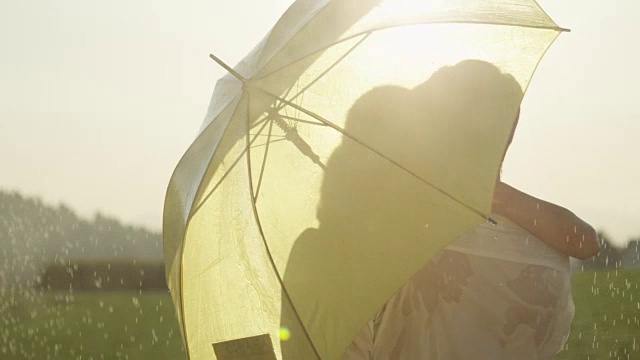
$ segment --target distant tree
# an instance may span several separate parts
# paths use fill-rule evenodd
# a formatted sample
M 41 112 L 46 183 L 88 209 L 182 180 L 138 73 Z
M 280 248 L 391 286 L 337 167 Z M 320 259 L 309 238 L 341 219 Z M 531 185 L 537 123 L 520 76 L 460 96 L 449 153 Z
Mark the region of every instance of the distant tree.
M 594 257 L 586 260 L 580 261 L 579 264 L 584 270 L 616 269 L 622 266 L 622 253 L 621 249 L 613 245 L 608 234 L 601 230 L 597 232 L 600 245 L 600 253 Z
M 632 238 L 627 244 L 627 246 L 622 252 L 622 263 L 625 268 L 640 268 L 640 237 L 636 238 Z
M 66 205 L 51 206 L 34 197 L 25 197 L 16 192 L 5 192 L 0 189 L 0 288 L 8 284 L 25 283 L 34 283 L 43 272 L 46 266 L 53 263 L 68 267 L 72 272 L 74 264 L 96 261 L 111 262 L 133 262 L 137 261 L 161 263 L 163 259 L 161 235 L 142 228 L 124 224 L 115 218 L 98 213 L 92 220 L 86 220 L 79 217 Z

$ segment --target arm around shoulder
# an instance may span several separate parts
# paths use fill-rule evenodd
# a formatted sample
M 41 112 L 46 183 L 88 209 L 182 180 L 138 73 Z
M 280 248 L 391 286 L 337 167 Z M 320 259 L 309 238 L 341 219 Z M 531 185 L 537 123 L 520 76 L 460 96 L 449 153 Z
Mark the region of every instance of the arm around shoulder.
M 566 255 L 580 259 L 586 259 L 597 255 L 600 250 L 596 231 L 587 223 L 565 208 L 536 198 L 518 190 L 498 180 L 494 194 L 493 211 L 511 220 L 529 232 L 548 245 Z

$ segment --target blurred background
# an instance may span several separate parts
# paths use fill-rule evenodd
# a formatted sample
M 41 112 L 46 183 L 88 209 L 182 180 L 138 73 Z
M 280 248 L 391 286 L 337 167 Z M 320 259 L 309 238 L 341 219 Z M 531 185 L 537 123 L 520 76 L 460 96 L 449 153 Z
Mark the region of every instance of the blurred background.
M 198 132 L 216 81 L 225 72 L 207 56 L 210 52 L 235 65 L 268 31 L 292 1 L 286 0 L 216 2 L 197 0 L 186 3 L 165 1 L 111 2 L 68 0 L 49 2 L 28 0 L 0 3 L 0 295 L 0 359 L 181 359 L 184 354 L 173 306 L 165 284 L 162 254 L 161 221 L 165 190 L 175 166 Z M 560 358 L 625 359 L 640 358 L 640 304 L 638 243 L 640 239 L 640 172 L 637 143 L 640 126 L 635 85 L 640 82 L 640 50 L 629 41 L 640 35 L 640 5 L 631 0 L 606 3 L 589 0 L 539 1 L 558 24 L 573 30 L 560 36 L 542 61 L 523 101 L 521 120 L 503 170 L 504 181 L 535 196 L 569 208 L 600 231 L 603 251 L 597 258 L 574 263 L 574 295 L 577 311 L 571 338 Z

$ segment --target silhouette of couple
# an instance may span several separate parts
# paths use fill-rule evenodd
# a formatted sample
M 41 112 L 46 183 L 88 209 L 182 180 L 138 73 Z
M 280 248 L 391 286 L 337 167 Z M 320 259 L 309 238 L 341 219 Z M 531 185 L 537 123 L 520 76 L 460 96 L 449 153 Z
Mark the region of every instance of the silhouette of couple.
M 377 87 L 360 97 L 349 111 L 343 140 L 327 162 L 317 216 L 321 226 L 304 231 L 294 243 L 284 277 L 281 323 L 291 334 L 291 339 L 281 342 L 283 359 L 317 359 L 318 348 L 346 347 L 345 359 L 548 358 L 560 350 L 566 339 L 574 310 L 569 285 L 569 256 L 584 257 L 598 251 L 592 247 L 592 227 L 569 215 L 558 220 L 583 235 L 581 246 L 592 252 L 576 254 L 557 245 L 559 234 L 549 233 L 550 223 L 532 229 L 528 224 L 531 216 L 545 218 L 542 213 L 531 214 L 526 205 L 543 203 L 543 211 L 566 210 L 520 192 L 495 179 L 515 127 L 523 92 L 517 81 L 491 64 L 477 60 L 468 60 L 439 69 L 425 82 L 412 89 L 390 86 Z M 465 229 L 447 229 L 453 218 L 480 217 L 472 211 L 483 206 L 478 193 L 491 191 L 497 186 L 493 204 L 499 225 L 483 224 L 464 234 Z M 447 248 L 441 234 L 463 234 Z M 345 324 L 356 322 L 363 326 L 359 333 Z M 452 194 L 457 200 L 441 201 Z M 351 334 L 347 339 L 334 334 Z M 395 245 L 402 238 L 404 246 Z

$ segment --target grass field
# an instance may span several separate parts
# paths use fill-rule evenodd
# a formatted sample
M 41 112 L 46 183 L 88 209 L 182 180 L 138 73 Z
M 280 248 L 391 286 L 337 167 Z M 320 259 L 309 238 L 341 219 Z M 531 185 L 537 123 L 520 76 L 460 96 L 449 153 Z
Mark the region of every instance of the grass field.
M 605 271 L 576 273 L 572 278 L 573 294 L 576 311 L 569 340 L 565 346 L 566 350 L 560 353 L 557 359 L 583 359 L 587 360 L 604 359 L 640 359 L 640 271 Z
M 0 291 L 0 359 L 82 359 L 123 359 L 182 360 L 185 356 L 170 296 L 166 293 L 99 292 L 50 293 L 24 289 L 14 291 L 4 290 Z M 640 359 L 640 281 L 640 271 L 579 272 L 573 277 L 574 298 L 576 313 L 569 342 L 557 359 Z
M 186 358 L 183 348 L 171 299 L 168 293 L 104 292 L 45 293 L 15 296 L 5 293 L 1 301 L 0 324 L 0 359 L 32 359 L 36 360 L 55 359 L 128 359 L 177 360 Z

